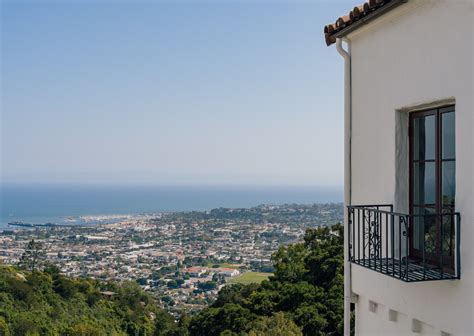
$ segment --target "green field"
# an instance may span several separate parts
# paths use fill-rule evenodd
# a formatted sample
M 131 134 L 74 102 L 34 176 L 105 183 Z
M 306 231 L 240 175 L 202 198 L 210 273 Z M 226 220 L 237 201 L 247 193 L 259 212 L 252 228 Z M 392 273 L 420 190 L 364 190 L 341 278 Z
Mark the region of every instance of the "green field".
M 239 269 L 242 265 L 243 264 L 238 264 L 222 263 L 218 264 L 208 263 L 209 264 L 205 265 L 206 267 L 213 268 L 226 268 Z
M 253 272 L 247 272 L 237 276 L 233 277 L 227 280 L 227 283 L 240 283 L 244 284 L 255 283 L 259 283 L 263 281 L 268 279 L 268 277 L 273 275 L 273 273 Z
M 223 263 L 219 265 L 219 267 L 223 268 L 227 268 L 240 269 L 238 268 L 242 265 L 240 264 L 235 264 Z

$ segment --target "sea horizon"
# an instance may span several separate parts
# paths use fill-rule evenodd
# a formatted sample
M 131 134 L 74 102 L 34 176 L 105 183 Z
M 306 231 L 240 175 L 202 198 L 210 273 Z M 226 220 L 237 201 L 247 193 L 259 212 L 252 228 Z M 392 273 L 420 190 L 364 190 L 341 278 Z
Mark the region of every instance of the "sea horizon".
M 46 223 L 63 224 L 71 223 L 86 224 L 79 217 L 86 216 L 134 215 L 164 212 L 193 211 L 204 211 L 219 207 L 234 208 L 247 208 L 264 204 L 293 204 L 338 203 L 343 202 L 343 188 L 338 186 L 244 185 L 124 185 L 76 184 L 2 183 L 0 187 L 0 228 L 7 228 L 9 222 L 21 222 L 35 224 L 42 224 Z M 116 218 L 104 219 L 100 223 L 116 220 Z M 87 224 L 97 224 L 92 221 Z

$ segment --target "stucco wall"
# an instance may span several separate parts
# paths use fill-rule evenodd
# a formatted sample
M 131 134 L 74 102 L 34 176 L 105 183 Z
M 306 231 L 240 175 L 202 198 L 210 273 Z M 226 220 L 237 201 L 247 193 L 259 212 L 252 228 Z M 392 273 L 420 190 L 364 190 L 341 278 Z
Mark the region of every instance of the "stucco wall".
M 353 265 L 353 290 L 358 296 L 356 327 L 359 335 L 411 335 L 411 324 L 416 318 L 422 327 L 422 334 L 441 335 L 441 330 L 454 335 L 474 335 L 474 199 L 473 195 L 474 119 L 473 88 L 474 0 L 410 0 L 410 1 L 350 35 L 352 54 L 352 86 L 353 108 L 352 131 L 352 204 L 373 204 L 394 203 L 406 208 L 400 196 L 407 187 L 400 184 L 404 173 L 396 170 L 400 165 L 397 149 L 400 145 L 399 133 L 397 139 L 397 125 L 404 122 L 396 112 L 408 106 L 454 97 L 456 108 L 456 210 L 461 213 L 461 256 L 462 280 L 413 283 L 406 283 Z M 388 309 L 399 311 L 398 321 L 388 321 Z M 368 310 L 368 300 L 378 303 L 377 313 Z

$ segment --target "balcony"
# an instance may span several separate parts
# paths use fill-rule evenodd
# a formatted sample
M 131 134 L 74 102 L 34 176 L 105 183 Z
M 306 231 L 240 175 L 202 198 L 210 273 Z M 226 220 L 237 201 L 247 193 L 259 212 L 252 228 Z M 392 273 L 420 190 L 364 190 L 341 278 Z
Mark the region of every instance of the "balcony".
M 350 262 L 406 282 L 411 282 L 460 279 L 460 214 L 453 212 L 438 213 L 426 211 L 424 213 L 406 214 L 394 212 L 392 205 L 365 205 L 361 206 L 348 206 L 349 230 L 349 258 Z

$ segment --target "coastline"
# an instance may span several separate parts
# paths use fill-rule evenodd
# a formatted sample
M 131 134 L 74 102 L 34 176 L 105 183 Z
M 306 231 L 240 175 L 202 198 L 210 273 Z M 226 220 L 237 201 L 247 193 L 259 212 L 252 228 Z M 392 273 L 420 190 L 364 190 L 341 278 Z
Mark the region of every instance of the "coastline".
M 117 222 L 122 219 L 163 212 L 208 211 L 215 208 L 249 208 L 262 204 L 308 204 L 337 203 L 342 202 L 342 188 L 338 187 L 288 186 L 274 187 L 253 186 L 80 186 L 58 185 L 0 185 L 1 200 L 0 217 L 0 229 L 9 229 L 8 222 L 18 222 L 40 224 L 48 223 L 61 224 L 96 225 Z

